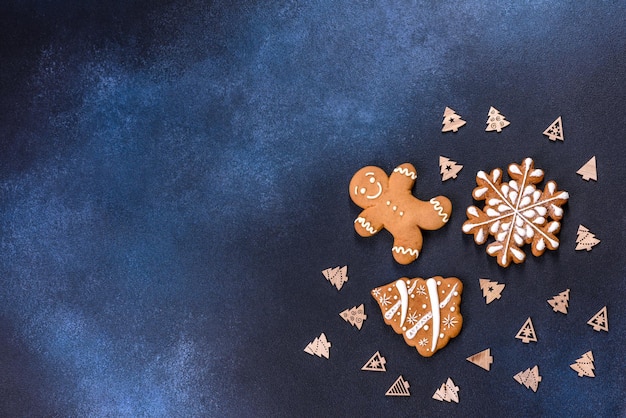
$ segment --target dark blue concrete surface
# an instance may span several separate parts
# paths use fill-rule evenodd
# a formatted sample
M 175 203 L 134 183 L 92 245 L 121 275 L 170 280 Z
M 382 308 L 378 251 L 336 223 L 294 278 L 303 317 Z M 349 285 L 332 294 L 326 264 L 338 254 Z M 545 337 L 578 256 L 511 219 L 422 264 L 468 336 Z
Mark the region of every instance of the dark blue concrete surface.
M 0 4 L 0 415 L 14 416 L 624 416 L 626 384 L 623 346 L 626 336 L 624 233 L 626 106 L 626 5 L 622 2 L 432 2 L 418 1 L 364 2 L 305 1 L 237 2 L 71 2 L 19 1 Z M 461 230 L 476 173 L 529 157 L 571 195 L 560 234 L 562 249 L 504 270 Z M 454 203 L 451 221 L 442 230 L 426 234 L 423 253 L 416 263 L 403 267 L 392 261 L 388 234 L 364 240 L 356 235 L 351 224 L 360 210 L 349 199 L 347 188 L 351 175 L 364 165 L 379 165 L 388 171 L 407 160 L 420 171 L 414 192 L 423 199 L 443 193 Z M 433 358 L 422 358 L 385 324 L 369 290 L 403 276 L 426 277 L 435 275 L 456 276 L 464 280 L 463 332 Z M 502 299 L 486 306 L 477 283 L 482 276 L 507 284 Z M 450 376 L 461 389 L 459 405 L 432 401 L 432 393 Z M 511 376 L 538 363 L 543 379 L 536 394 L 519 385 Z M 579 378 L 568 366 L 589 349 L 595 354 L 596 378 Z M 330 360 L 313 358 L 301 350 L 322 331 L 332 343 Z M 322 278 L 321 269 L 347 264 L 350 279 L 339 293 Z M 337 313 L 364 302 L 368 318 L 360 332 L 344 323 Z M 588 226 L 602 242 L 590 252 L 574 252 L 578 224 Z M 457 180 L 441 183 L 437 165 L 440 154 L 465 165 Z M 489 106 L 496 106 L 512 124 L 500 134 L 483 132 Z M 468 123 L 455 134 L 439 132 L 445 106 L 456 109 Z M 383 395 L 400 373 L 411 383 L 411 398 L 388 398 Z M 610 333 L 596 333 L 585 322 L 604 305 L 608 305 Z M 490 346 L 495 361 L 489 373 L 470 364 L 464 358 Z M 540 133 L 559 115 L 563 117 L 566 142 L 552 143 Z M 388 373 L 364 373 L 359 368 L 378 349 L 387 359 Z M 599 182 L 585 182 L 574 172 L 594 154 L 598 159 Z M 554 314 L 546 300 L 570 287 L 569 315 Z M 540 340 L 526 346 L 513 337 L 529 315 Z

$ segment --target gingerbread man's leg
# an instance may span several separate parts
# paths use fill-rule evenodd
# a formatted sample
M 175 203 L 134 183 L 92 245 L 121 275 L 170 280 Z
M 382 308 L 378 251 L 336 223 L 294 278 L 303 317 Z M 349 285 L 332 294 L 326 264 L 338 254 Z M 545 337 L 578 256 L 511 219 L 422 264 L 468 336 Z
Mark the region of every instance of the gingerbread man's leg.
M 404 231 L 400 234 L 394 234 L 394 243 L 392 249 L 393 258 L 400 264 L 409 264 L 417 259 L 421 250 L 423 241 L 422 234 L 419 228 L 415 227 Z

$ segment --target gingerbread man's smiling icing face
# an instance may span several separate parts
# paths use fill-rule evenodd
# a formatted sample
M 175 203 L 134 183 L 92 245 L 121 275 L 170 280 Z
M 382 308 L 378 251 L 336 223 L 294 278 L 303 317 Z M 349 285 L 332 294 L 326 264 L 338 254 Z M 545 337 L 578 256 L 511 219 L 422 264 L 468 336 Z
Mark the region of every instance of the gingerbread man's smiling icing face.
M 388 178 L 385 172 L 381 169 L 377 167 L 365 167 L 357 172 L 354 176 L 351 182 L 351 187 L 353 191 L 352 198 L 358 205 L 364 208 L 373 205 L 377 199 L 379 199 L 387 188 L 388 184 Z
M 355 230 L 362 236 L 372 236 L 382 229 L 386 229 L 395 237 L 392 252 L 395 260 L 402 264 L 408 264 L 417 258 L 422 247 L 422 236 L 421 229 L 434 230 L 441 228 L 449 219 L 451 211 L 451 203 L 446 197 L 440 196 L 433 198 L 428 201 L 421 201 L 410 194 L 417 176 L 414 166 L 406 162 L 396 168 L 389 178 L 381 168 L 372 166 L 362 168 L 354 175 L 350 183 L 350 196 L 354 203 L 364 209 L 355 221 Z

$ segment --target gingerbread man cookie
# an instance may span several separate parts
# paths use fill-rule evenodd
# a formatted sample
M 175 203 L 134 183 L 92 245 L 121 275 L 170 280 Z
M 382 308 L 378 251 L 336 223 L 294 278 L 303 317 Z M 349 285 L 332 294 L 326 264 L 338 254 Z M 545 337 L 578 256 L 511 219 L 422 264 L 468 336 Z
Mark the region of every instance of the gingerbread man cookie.
M 373 289 L 371 293 L 378 303 L 382 311 L 385 323 L 391 326 L 396 333 L 403 335 L 405 342 L 416 349 L 423 357 L 430 357 L 438 350 L 446 346 L 450 339 L 456 337 L 460 332 L 463 322 L 460 310 L 461 295 L 463 288 L 462 282 L 456 277 L 443 278 L 439 275 L 425 280 L 421 278 L 411 279 L 404 277 L 392 283 Z
M 351 200 L 360 207 L 364 209 L 356 219 L 354 224 L 356 232 L 363 237 L 373 236 L 385 227 L 394 237 L 392 252 L 394 259 L 401 264 L 409 264 L 417 259 L 422 248 L 423 240 L 421 230 L 437 230 L 444 226 L 449 220 L 452 205 L 449 199 L 443 196 L 438 196 L 426 201 L 420 200 L 410 194 L 417 176 L 414 166 L 408 162 L 394 168 L 393 172 L 389 178 L 381 168 L 373 166 L 368 166 L 361 169 L 353 176 L 349 187 Z

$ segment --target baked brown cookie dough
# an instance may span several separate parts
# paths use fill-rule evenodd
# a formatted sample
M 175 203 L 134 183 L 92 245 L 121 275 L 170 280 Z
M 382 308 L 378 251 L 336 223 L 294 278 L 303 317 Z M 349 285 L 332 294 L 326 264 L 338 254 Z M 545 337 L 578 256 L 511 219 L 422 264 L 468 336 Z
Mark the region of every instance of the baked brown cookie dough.
M 409 163 L 404 163 L 394 169 L 393 173 L 389 177 L 380 167 L 368 166 L 361 169 L 353 176 L 349 186 L 350 196 L 353 202 L 364 209 L 355 220 L 354 224 L 356 232 L 363 237 L 368 237 L 376 234 L 383 229 L 387 229 L 394 237 L 392 252 L 394 259 L 401 264 L 409 264 L 417 259 L 422 248 L 423 240 L 421 230 L 437 230 L 444 226 L 449 220 L 452 207 L 450 200 L 443 196 L 438 196 L 426 201 L 418 200 L 411 192 L 417 176 L 414 166 Z
M 456 277 L 443 278 L 439 275 L 428 279 L 404 277 L 392 283 L 372 289 L 371 293 L 380 306 L 385 323 L 391 326 L 395 332 L 402 335 L 407 344 L 417 349 L 418 353 L 425 357 L 429 357 L 439 350 L 447 345 L 450 339 L 455 337 L 460 333 L 463 323 L 463 318 L 460 311 L 461 296 L 463 288 L 462 282 Z

